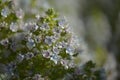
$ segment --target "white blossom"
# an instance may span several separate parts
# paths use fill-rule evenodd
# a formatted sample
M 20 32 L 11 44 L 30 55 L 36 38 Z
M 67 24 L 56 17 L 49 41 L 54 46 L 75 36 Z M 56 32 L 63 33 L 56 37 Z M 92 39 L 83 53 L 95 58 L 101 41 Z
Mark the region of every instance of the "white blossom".
M 34 46 L 35 48 L 35 43 L 33 39 L 28 39 L 28 43 L 27 41 L 26 46 L 29 47 L 27 48 L 31 50 Z
M 17 32 L 18 28 L 18 27 L 17 23 L 12 22 L 10 25 L 10 30 L 13 32 Z
M 8 8 L 6 7 L 1 10 L 1 15 L 6 18 L 9 14 L 10 13 Z

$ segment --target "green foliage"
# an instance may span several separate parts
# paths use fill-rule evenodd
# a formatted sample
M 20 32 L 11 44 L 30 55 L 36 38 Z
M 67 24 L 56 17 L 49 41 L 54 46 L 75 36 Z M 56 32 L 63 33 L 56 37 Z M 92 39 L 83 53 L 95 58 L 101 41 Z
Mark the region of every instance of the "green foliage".
M 96 69 L 95 67 L 95 63 L 91 62 L 93 61 L 89 61 L 85 63 L 85 64 L 78 68 L 75 68 L 74 73 L 72 73 L 65 78 L 65 80 L 106 80 L 104 69 Z M 71 76 L 72 76 L 72 77 L 71 78 Z

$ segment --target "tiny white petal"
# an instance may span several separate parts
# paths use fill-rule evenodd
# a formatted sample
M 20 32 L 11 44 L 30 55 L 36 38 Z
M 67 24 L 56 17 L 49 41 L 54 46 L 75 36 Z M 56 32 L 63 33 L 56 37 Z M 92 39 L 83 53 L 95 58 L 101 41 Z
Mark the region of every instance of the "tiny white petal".
M 75 50 L 73 47 L 70 46 L 66 48 L 66 53 L 71 54 L 69 55 L 73 55 Z

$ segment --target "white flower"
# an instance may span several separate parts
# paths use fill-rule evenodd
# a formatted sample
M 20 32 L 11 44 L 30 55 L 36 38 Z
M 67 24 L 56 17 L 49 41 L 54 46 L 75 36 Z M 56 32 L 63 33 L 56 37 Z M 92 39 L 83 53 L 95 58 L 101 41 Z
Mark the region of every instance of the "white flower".
M 63 30 L 65 28 L 66 22 L 65 18 L 61 19 L 58 21 L 58 26 L 60 26 Z
M 60 58 L 57 54 L 52 54 L 50 58 L 50 60 L 54 61 L 55 64 L 57 64 Z
M 69 46 L 66 48 L 66 53 L 71 54 L 69 55 L 74 55 L 75 49 L 73 47 Z
M 35 36 L 35 41 L 36 43 L 40 43 L 41 41 L 41 36 Z
M 49 30 L 50 27 L 49 26 L 46 22 L 44 25 L 43 23 L 41 27 L 40 25 L 40 30 L 46 31 Z
M 33 39 L 28 39 L 28 43 L 27 41 L 26 46 L 29 47 L 27 48 L 31 50 L 34 46 L 35 48 L 35 43 Z
M 55 45 L 59 47 L 57 48 L 66 48 L 68 44 L 69 43 L 67 43 L 63 41 L 64 42 L 60 42 L 57 44 Z
M 25 55 L 26 60 L 30 59 L 35 56 L 34 55 L 32 52 L 31 52 L 29 52 L 26 54 Z
M 18 28 L 18 25 L 17 24 L 12 22 L 10 25 L 10 30 L 13 32 L 17 32 Z
M 61 59 L 61 61 L 60 61 L 63 66 L 67 69 L 69 68 L 68 64 L 68 60 Z
M 55 27 L 53 30 L 54 34 L 60 34 L 62 31 L 63 30 L 58 27 Z
M 59 54 L 60 50 L 59 51 L 58 47 L 53 47 L 52 51 L 53 49 L 53 53 L 58 54 Z
M 48 58 L 50 58 L 51 52 L 50 50 L 44 50 L 42 53 L 43 57 Z
M 4 46 L 8 46 L 9 40 L 8 39 L 4 39 L 0 41 L 0 45 L 1 44 Z
M 23 18 L 24 14 L 22 9 L 20 9 L 16 11 L 16 16 L 21 19 Z
M 46 44 L 51 45 L 53 42 L 53 38 L 50 36 L 46 36 L 45 40 L 44 41 Z
M 28 22 L 30 23 L 26 23 L 23 29 L 25 31 L 33 31 L 33 32 L 37 30 L 38 29 L 38 25 L 35 23 Z
M 1 14 L 3 17 L 7 17 L 9 14 L 10 13 L 8 8 L 6 6 L 5 8 L 1 10 Z
M 12 62 L 11 61 L 8 65 L 7 63 L 6 69 L 6 73 L 12 76 L 13 75 L 14 75 L 13 71 L 16 67 L 16 63 Z
M 18 54 L 17 59 L 18 62 L 24 61 L 23 60 L 25 56 L 21 54 Z

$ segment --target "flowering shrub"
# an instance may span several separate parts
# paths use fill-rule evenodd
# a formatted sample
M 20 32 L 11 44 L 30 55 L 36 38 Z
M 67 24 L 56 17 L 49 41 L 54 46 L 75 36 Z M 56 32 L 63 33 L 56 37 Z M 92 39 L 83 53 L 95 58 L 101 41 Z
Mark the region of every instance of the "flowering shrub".
M 60 17 L 53 9 L 49 9 L 46 11 L 44 16 L 38 16 L 33 20 L 35 21 L 30 21 L 26 22 L 22 21 L 24 17 L 24 15 L 21 9 L 20 10 L 16 9 L 13 2 L 11 1 L 2 1 L 0 0 L 0 13 L 1 11 L 0 18 L 0 79 L 5 80 L 62 80 L 60 79 L 67 80 L 104 80 L 104 75 L 100 75 L 105 73 L 104 72 L 100 72 L 100 70 L 95 69 L 95 64 L 90 61 L 86 63 L 82 66 L 79 68 L 74 62 L 73 58 L 79 54 L 80 52 L 79 45 L 78 47 L 76 43 L 75 45 L 75 41 L 69 26 L 64 17 Z

